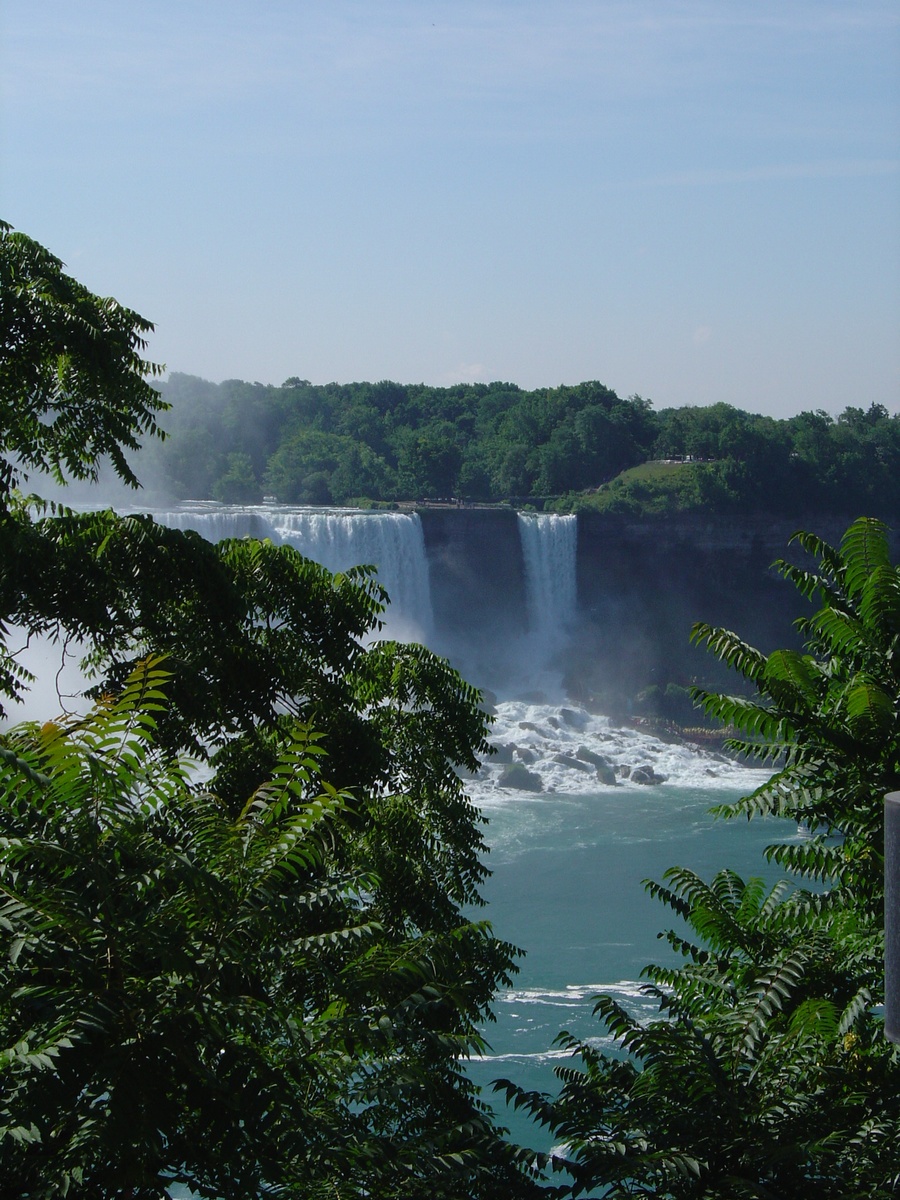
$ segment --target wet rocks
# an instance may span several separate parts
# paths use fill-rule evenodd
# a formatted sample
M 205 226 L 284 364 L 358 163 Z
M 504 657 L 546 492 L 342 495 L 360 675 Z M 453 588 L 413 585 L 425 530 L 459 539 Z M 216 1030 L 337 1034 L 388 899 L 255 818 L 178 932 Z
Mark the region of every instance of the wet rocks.
M 552 756 L 552 761 L 568 768 L 590 773 L 592 769 L 590 765 L 572 756 L 561 753 L 557 753 Z
M 634 768 L 631 772 L 630 777 L 631 782 L 646 785 L 656 785 L 665 782 L 667 777 L 656 773 L 649 765 L 645 765 Z
M 498 781 L 498 786 L 521 791 L 536 792 L 542 792 L 544 788 L 541 777 L 537 774 L 528 770 L 522 762 L 516 762 L 505 766 Z
M 491 743 L 495 752 L 491 757 L 491 761 L 502 764 L 508 764 L 513 762 L 513 754 L 515 747 L 513 743 Z
M 519 727 L 523 730 L 535 733 L 540 737 L 545 739 L 549 739 L 553 736 L 550 731 L 530 721 L 519 721 Z
M 576 758 L 586 763 L 590 763 L 595 768 L 598 780 L 606 786 L 613 786 L 617 785 L 616 769 L 613 763 L 604 756 L 592 751 L 587 746 L 580 746 L 576 752 Z

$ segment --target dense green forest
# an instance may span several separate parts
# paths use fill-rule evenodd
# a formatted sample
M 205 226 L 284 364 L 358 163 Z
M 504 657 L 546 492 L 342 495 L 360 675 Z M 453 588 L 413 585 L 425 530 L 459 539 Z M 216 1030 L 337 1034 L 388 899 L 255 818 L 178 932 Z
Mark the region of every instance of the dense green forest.
M 473 384 L 442 388 L 388 382 L 315 385 L 293 377 L 279 387 L 231 380 L 218 385 L 175 372 L 161 388 L 171 410 L 162 421 L 170 439 L 151 448 L 152 461 L 141 468 L 170 497 L 253 503 L 269 495 L 284 503 L 336 504 L 460 498 L 468 502 L 511 502 L 561 510 L 593 509 L 623 513 L 771 511 L 793 515 L 864 511 L 887 516 L 900 506 L 900 419 L 878 404 L 847 408 L 836 418 L 817 410 L 784 419 L 755 415 L 726 404 L 654 411 L 651 402 L 635 395 L 625 400 L 598 382 L 526 391 L 511 383 Z

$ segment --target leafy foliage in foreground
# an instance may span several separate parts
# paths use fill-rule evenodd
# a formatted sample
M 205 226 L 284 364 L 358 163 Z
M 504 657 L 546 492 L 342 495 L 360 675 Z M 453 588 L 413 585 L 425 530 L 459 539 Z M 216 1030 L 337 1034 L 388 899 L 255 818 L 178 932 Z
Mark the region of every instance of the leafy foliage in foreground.
M 385 592 L 365 570 L 334 576 L 292 549 L 241 538 L 212 545 L 193 533 L 164 528 L 148 518 L 62 511 L 35 522 L 30 507 L 18 504 L 0 525 L 0 600 L 8 620 L 61 642 L 74 637 L 90 648 L 87 661 L 98 672 L 97 695 L 118 690 L 143 654 L 167 654 L 169 706 L 159 721 L 158 741 L 170 751 L 213 756 L 213 788 L 234 808 L 270 774 L 293 718 L 311 723 L 328 738 L 331 778 L 355 792 L 360 835 L 378 859 L 385 912 L 398 927 L 445 928 L 458 922 L 460 905 L 479 902 L 478 888 L 486 873 L 480 821 L 454 768 L 476 769 L 486 745 L 486 723 L 475 692 L 443 661 L 423 647 L 390 642 L 362 643 L 378 630 Z
M 781 561 L 776 565 L 804 596 L 820 599 L 818 611 L 796 622 L 806 642 L 806 654 L 783 650 L 751 659 L 737 648 L 733 635 L 698 624 L 694 638 L 711 646 L 722 660 L 732 661 L 759 692 L 755 703 L 698 691 L 697 698 L 708 712 L 738 730 L 731 747 L 757 758 L 783 757 L 783 766 L 762 788 L 722 812 L 727 816 L 783 816 L 799 823 L 813 837 L 769 848 L 771 859 L 800 877 L 825 886 L 824 894 L 803 893 L 797 902 L 807 907 L 816 923 L 853 921 L 851 953 L 871 965 L 873 988 L 878 989 L 883 921 L 883 796 L 900 786 L 900 572 L 890 561 L 886 527 L 876 520 L 860 519 L 848 528 L 839 550 L 808 534 L 797 534 L 795 541 L 817 560 L 816 570 Z
M 867 1200 L 900 1195 L 900 1064 L 876 1011 L 883 992 L 883 795 L 900 784 L 900 572 L 890 561 L 885 527 L 862 518 L 849 527 L 839 550 L 803 533 L 796 540 L 816 561 L 813 569 L 780 563 L 783 574 L 805 595 L 819 598 L 819 611 L 799 622 L 808 653 L 777 651 L 766 657 L 726 630 L 697 625 L 694 635 L 756 687 L 757 700 L 697 692 L 706 710 L 739 730 L 732 747 L 781 765 L 768 783 L 721 814 L 783 817 L 806 832 L 769 847 L 768 855 L 797 879 L 768 891 L 759 879 L 745 881 L 725 869 L 709 883 L 678 867 L 648 889 L 688 926 L 665 935 L 682 962 L 647 967 L 645 992 L 659 1002 L 660 1017 L 643 1025 L 611 997 L 599 997 L 595 1011 L 622 1051 L 614 1056 L 563 1033 L 560 1040 L 580 1062 L 557 1071 L 563 1086 L 555 1101 L 500 1081 L 509 1099 L 549 1126 L 566 1148 L 555 1165 L 571 1172 L 575 1197 L 601 1187 L 606 1197 L 654 1196 L 680 1200 L 789 1197 L 793 1200 Z
M 154 727 L 165 711 L 165 677 L 152 662 L 134 672 L 119 698 L 102 703 L 86 718 L 19 728 L 5 738 L 0 761 L 0 924 L 4 949 L 0 980 L 0 1155 L 5 1190 L 21 1196 L 155 1196 L 179 1182 L 203 1196 L 225 1198 L 271 1195 L 397 1196 L 481 1194 L 483 1187 L 524 1195 L 512 1151 L 504 1151 L 455 1059 L 481 1044 L 475 1026 L 478 1011 L 454 971 L 461 941 L 480 940 L 481 929 L 466 925 L 401 941 L 386 934 L 377 903 L 378 880 L 353 851 L 352 797 L 321 782 L 322 739 L 296 724 L 272 775 L 235 816 L 208 790 L 190 784 L 182 766 L 154 745 Z
M 643 1025 L 611 997 L 600 997 L 594 1010 L 629 1057 L 623 1059 L 563 1034 L 559 1043 L 573 1051 L 581 1065 L 559 1069 L 562 1091 L 554 1102 L 503 1084 L 510 1098 L 550 1125 L 566 1149 L 558 1164 L 574 1175 L 573 1196 L 609 1184 L 609 1196 L 719 1197 L 859 1198 L 897 1195 L 896 1137 L 900 1129 L 896 1057 L 870 1013 L 872 998 L 828 938 L 802 937 L 784 925 L 780 892 L 766 892 L 758 880 L 744 881 L 724 870 L 708 885 L 688 871 L 675 870 L 657 893 L 686 918 L 698 941 L 669 935 L 685 960 L 682 965 L 648 967 L 646 993 L 659 1001 L 661 1017 Z
M 37 637 L 94 673 L 95 712 L 12 733 L 0 740 L 0 874 L 6 891 L 4 957 L 1 969 L 0 1178 L 12 1195 L 159 1196 L 167 1181 L 184 1177 L 199 1195 L 242 1198 L 274 1194 L 395 1199 L 531 1194 L 529 1157 L 506 1146 L 459 1061 L 478 1047 L 496 988 L 509 980 L 518 951 L 463 911 L 480 903 L 484 846 L 479 815 L 466 796 L 456 767 L 474 768 L 486 745 L 486 722 L 476 691 L 424 647 L 376 642 L 386 595 L 366 569 L 333 575 L 289 549 L 247 539 L 212 545 L 191 534 L 109 512 L 80 514 L 20 495 L 14 486 L 30 468 L 90 479 L 105 454 L 125 482 L 136 483 L 123 453 L 157 430 L 155 414 L 165 406 L 144 377 L 156 370 L 139 356 L 149 322 L 82 289 L 37 243 L 13 234 L 0 238 L 0 454 L 10 455 L 0 479 L 0 698 L 14 701 L 31 682 L 17 651 Z M 206 760 L 207 790 L 189 788 L 177 763 L 184 751 Z M 165 658 L 165 704 L 153 665 Z M 329 749 L 327 778 L 320 767 L 320 742 Z
M 152 324 L 110 298 L 99 298 L 62 270 L 63 264 L 42 246 L 0 220 L 0 509 L 6 492 L 19 483 L 26 471 L 34 469 L 51 474 L 61 484 L 67 475 L 76 479 L 96 479 L 101 457 L 106 456 L 118 476 L 132 487 L 138 483 L 123 451 L 139 449 L 142 437 L 160 435 L 156 416 L 168 407 L 146 377 L 162 374 L 162 368 L 142 358 Z

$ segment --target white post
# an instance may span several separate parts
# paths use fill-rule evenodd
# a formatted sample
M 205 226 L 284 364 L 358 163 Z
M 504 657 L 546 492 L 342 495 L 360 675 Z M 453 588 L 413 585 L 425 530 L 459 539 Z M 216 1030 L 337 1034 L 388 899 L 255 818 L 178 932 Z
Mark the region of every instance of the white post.
M 900 790 L 885 795 L 884 897 L 885 913 L 885 1031 L 887 1039 L 900 1045 Z

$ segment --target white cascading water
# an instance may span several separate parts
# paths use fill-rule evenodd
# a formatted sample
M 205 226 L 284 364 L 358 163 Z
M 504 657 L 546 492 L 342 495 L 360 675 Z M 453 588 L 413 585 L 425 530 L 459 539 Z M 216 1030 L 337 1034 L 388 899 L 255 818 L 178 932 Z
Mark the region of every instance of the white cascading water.
M 156 521 L 170 528 L 195 531 L 208 541 L 217 542 L 227 538 L 253 537 L 264 538 L 272 536 L 272 532 L 264 515 L 258 510 L 225 507 L 198 502 L 190 507 L 162 512 L 156 512 L 152 514 Z
M 195 530 L 211 542 L 228 537 L 254 536 L 289 545 L 334 573 L 359 565 L 376 566 L 378 581 L 387 589 L 391 603 L 385 617 L 386 635 L 428 643 L 433 633 L 433 621 L 429 577 L 422 524 L 417 514 L 312 508 L 263 507 L 247 508 L 198 504 L 173 511 L 155 514 L 157 520 L 171 527 Z
M 365 564 L 377 566 L 379 582 L 387 589 L 391 602 L 387 615 L 387 624 L 392 635 L 428 642 L 434 632 L 429 575 L 422 524 L 417 514 L 399 513 L 368 513 L 357 511 L 295 509 L 273 511 L 268 518 L 277 539 L 294 547 L 332 572 L 344 571 L 355 565 Z
M 524 562 L 529 632 L 548 657 L 561 647 L 575 619 L 577 599 L 576 578 L 577 520 L 574 515 L 518 513 L 518 526 Z
M 637 730 L 614 728 L 607 719 L 567 702 L 554 702 L 550 697 L 559 690 L 553 657 L 564 648 L 576 614 L 576 518 L 572 516 L 519 514 L 519 529 L 524 561 L 529 630 L 525 645 L 516 650 L 521 670 L 517 691 L 547 693 L 543 702 L 504 699 L 497 704 L 492 740 L 504 750 L 499 758 L 487 760 L 478 779 L 471 782 L 472 794 L 487 808 L 517 793 L 501 781 L 504 766 L 509 761 L 525 763 L 543 791 L 568 794 L 593 793 L 610 785 L 598 780 L 596 765 L 601 759 L 617 775 L 617 787 L 645 790 L 634 782 L 636 768 L 644 768 L 668 785 L 700 787 L 734 786 L 751 776 L 746 767 L 689 746 L 667 744 Z M 421 520 L 414 514 L 262 506 L 240 507 L 197 502 L 153 515 L 168 527 L 194 530 L 209 541 L 248 535 L 285 543 L 334 572 L 365 563 L 375 566 L 391 598 L 384 634 L 407 640 L 430 641 L 433 625 L 428 568 Z M 75 646 L 67 657 L 59 647 L 35 638 L 24 659 L 40 680 L 25 704 L 9 713 L 13 723 L 24 719 L 45 720 L 61 710 L 82 708 L 78 695 L 86 683 L 74 664 Z M 70 695 L 58 698 L 58 687 Z M 14 630 L 9 645 L 17 645 Z

